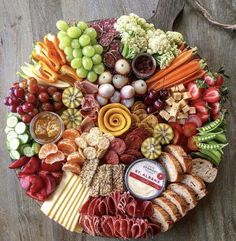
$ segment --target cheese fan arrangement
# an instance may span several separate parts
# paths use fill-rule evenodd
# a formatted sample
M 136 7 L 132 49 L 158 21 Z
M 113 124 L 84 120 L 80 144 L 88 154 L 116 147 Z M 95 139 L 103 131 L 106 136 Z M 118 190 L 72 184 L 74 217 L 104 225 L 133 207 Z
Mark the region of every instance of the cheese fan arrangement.
M 227 144 L 225 132 L 225 111 L 223 104 L 227 97 L 227 90 L 224 84 L 224 71 L 212 72 L 197 53 L 197 48 L 188 45 L 181 33 L 172 31 L 164 32 L 133 13 L 119 17 L 87 23 L 80 20 L 72 24 L 59 20 L 56 24 L 58 32 L 45 35 L 43 39 L 35 42 L 29 62 L 24 64 L 18 73 L 20 80 L 12 85 L 3 103 L 11 110 L 7 118 L 5 131 L 7 148 L 11 159 L 9 168 L 17 170 L 20 186 L 29 197 L 42 202 L 41 211 L 50 218 L 72 232 L 85 232 L 92 235 L 133 239 L 149 237 L 168 230 L 198 204 L 207 193 L 207 186 L 215 180 L 223 154 L 223 149 Z

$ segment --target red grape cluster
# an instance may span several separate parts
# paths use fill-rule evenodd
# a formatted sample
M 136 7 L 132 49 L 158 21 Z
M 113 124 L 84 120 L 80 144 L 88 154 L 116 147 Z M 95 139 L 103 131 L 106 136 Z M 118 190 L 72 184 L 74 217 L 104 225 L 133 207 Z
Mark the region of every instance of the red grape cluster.
M 168 95 L 169 95 L 167 90 L 164 89 L 159 91 L 153 90 L 149 91 L 146 95 L 144 99 L 144 103 L 147 107 L 147 113 L 151 114 L 152 113 L 156 111 L 160 111 L 160 110 L 164 109 L 165 105 L 165 101 L 168 97 Z
M 9 91 L 9 95 L 4 99 L 4 104 L 9 106 L 11 112 L 16 113 L 20 115 L 23 122 L 28 123 L 32 120 L 32 118 L 42 110 L 45 111 L 58 111 L 63 108 L 62 97 L 60 90 L 55 87 L 40 85 L 36 82 L 38 81 L 33 78 L 28 79 L 30 80 L 23 80 L 19 82 L 13 84 Z

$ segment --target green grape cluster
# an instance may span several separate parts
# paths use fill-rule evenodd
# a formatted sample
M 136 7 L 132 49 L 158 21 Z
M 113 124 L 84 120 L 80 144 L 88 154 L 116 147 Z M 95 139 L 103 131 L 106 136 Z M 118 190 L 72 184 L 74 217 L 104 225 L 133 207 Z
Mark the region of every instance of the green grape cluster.
M 65 52 L 66 56 L 68 62 L 70 62 L 72 68 L 76 69 L 77 75 L 82 78 L 87 78 L 89 81 L 94 82 L 96 81 L 98 76 L 106 70 L 103 63 L 102 64 L 102 59 L 101 55 L 103 51 L 103 47 L 97 43 L 97 33 L 95 29 L 91 27 L 89 27 L 86 23 L 82 21 L 78 22 L 76 26 L 69 26 L 64 20 L 59 20 L 56 24 L 59 31 L 58 36 L 60 42 L 59 47 Z

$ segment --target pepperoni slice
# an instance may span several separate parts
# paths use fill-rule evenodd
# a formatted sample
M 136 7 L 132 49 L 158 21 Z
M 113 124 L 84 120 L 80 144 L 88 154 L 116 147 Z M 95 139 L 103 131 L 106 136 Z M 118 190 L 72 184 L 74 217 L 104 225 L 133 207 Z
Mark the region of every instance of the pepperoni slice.
M 125 164 L 129 164 L 137 159 L 136 158 L 134 155 L 126 154 L 122 154 L 120 157 L 120 162 Z
M 119 164 L 119 158 L 118 154 L 114 151 L 113 150 L 109 150 L 105 155 L 104 159 L 106 164 L 113 164 L 111 165 Z
M 142 158 L 143 158 L 143 156 L 141 152 L 134 149 L 129 149 L 124 152 L 127 154 L 134 155 L 137 159 Z
M 131 149 L 138 150 L 140 149 L 143 141 L 141 137 L 136 134 L 133 134 L 133 132 L 128 135 L 127 136 L 125 139 L 125 144 L 126 142 L 127 149 Z
M 115 138 L 115 139 L 111 141 L 110 148 L 111 150 L 115 151 L 118 155 L 122 155 L 125 151 L 126 150 L 126 146 L 125 142 L 121 139 L 119 138 Z

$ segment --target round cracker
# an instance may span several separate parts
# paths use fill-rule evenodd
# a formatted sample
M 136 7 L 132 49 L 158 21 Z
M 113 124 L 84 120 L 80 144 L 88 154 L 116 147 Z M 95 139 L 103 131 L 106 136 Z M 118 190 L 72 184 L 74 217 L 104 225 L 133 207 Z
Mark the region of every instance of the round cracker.
M 77 137 L 75 140 L 75 142 L 79 148 L 83 149 L 87 147 L 87 143 L 85 139 L 80 136 L 81 137 Z
M 88 133 L 86 136 L 86 140 L 89 146 L 97 146 L 99 142 L 99 135 L 92 133 Z
M 97 149 L 106 150 L 109 148 L 110 144 L 110 143 L 109 139 L 103 136 L 101 137 L 99 137 L 99 142 L 97 146 L 99 148 Z
M 143 121 L 142 119 L 142 123 L 147 123 L 151 128 L 155 128 L 153 127 L 158 124 L 158 120 L 156 116 L 152 114 L 150 115 L 148 115 Z
M 94 147 L 86 147 L 83 151 L 83 153 L 86 159 L 92 159 L 96 158 L 97 155 L 96 150 Z

